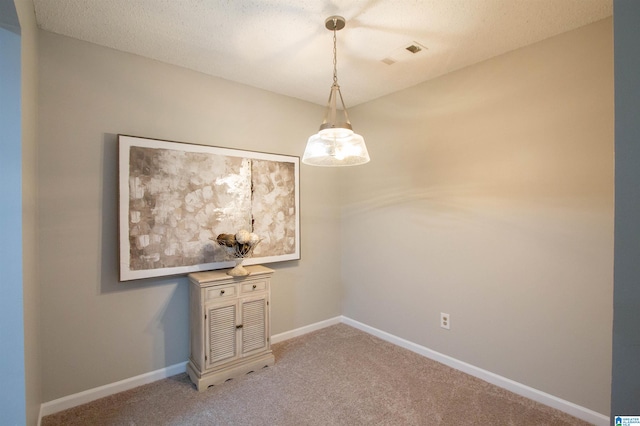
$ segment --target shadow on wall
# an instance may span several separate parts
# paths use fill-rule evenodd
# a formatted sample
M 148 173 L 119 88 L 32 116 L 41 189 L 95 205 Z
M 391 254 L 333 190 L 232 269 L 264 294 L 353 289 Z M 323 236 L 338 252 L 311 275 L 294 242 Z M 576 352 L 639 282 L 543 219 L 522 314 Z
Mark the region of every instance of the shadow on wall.
M 166 365 L 181 361 L 175 359 L 175 347 L 188 347 L 188 331 L 185 327 L 186 317 L 185 310 L 188 306 L 188 278 L 184 276 L 161 277 L 119 282 L 118 199 L 118 146 L 116 134 L 104 134 L 103 143 L 102 204 L 101 208 L 102 220 L 101 261 L 99 268 L 98 286 L 97 291 L 98 295 L 120 292 L 126 292 L 161 286 L 173 286 L 168 297 L 163 298 L 164 305 L 153 309 L 154 315 L 144 328 L 144 333 L 153 336 L 153 356 L 162 356 L 164 359 L 154 360 L 154 365 Z
M 184 286 L 179 285 L 174 287 L 170 297 L 166 300 L 166 304 L 162 308 L 158 309 L 157 314 L 149 323 L 145 329 L 145 333 L 155 337 L 153 339 L 154 350 L 153 351 L 154 357 L 158 354 L 164 354 L 164 359 L 160 360 L 153 360 L 158 365 L 170 365 L 184 360 L 175 359 L 176 351 L 175 346 L 180 345 L 184 348 L 189 348 L 189 335 L 188 330 L 184 328 L 184 323 L 185 307 L 188 306 L 188 291 L 182 291 L 187 289 L 188 284 L 184 282 Z

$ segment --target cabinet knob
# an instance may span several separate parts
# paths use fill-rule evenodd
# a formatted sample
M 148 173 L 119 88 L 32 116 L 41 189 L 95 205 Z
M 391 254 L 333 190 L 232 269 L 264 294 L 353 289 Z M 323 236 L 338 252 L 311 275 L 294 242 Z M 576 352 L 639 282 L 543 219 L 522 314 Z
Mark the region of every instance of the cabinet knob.
M 253 286 L 253 289 L 256 289 L 257 285 L 255 283 Z
M 221 290 L 220 293 L 222 295 L 224 295 L 225 291 L 226 290 Z

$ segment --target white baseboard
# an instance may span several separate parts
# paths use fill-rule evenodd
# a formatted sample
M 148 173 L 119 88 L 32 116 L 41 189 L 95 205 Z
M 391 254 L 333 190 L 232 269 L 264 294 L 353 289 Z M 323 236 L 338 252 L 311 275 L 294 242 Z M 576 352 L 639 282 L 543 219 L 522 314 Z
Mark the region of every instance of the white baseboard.
M 327 327 L 338 324 L 342 322 L 343 316 L 338 316 L 333 318 L 332 318 L 312 324 L 282 333 L 275 335 L 271 336 L 271 343 L 273 344 L 277 343 L 296 337 L 321 329 Z
M 608 416 L 602 414 L 562 399 L 483 369 L 464 362 L 404 339 L 343 316 L 341 322 L 394 344 L 463 372 L 532 400 L 551 407 L 598 426 L 610 426 L 610 420 Z
M 41 404 L 38 425 L 39 426 L 41 421 L 42 417 L 96 400 L 97 399 L 121 392 L 155 381 L 163 379 L 186 371 L 187 361 L 164 368 L 110 384 L 91 389 L 48 402 Z M 271 336 L 271 343 L 273 344 L 312 332 L 332 325 L 339 324 L 342 320 L 341 315 L 333 318 L 275 335 Z
M 274 344 L 340 323 L 346 324 L 396 345 L 402 347 L 505 389 L 530 399 L 551 407 L 598 426 L 610 426 L 609 417 L 578 405 L 464 362 L 367 325 L 344 316 L 338 316 L 332 318 L 272 336 L 270 343 Z M 41 404 L 39 424 L 42 417 L 104 397 L 185 372 L 187 361 L 165 368 L 85 391 Z
M 185 372 L 186 368 L 187 362 L 183 362 L 165 368 L 133 377 L 117 382 L 91 389 L 41 404 L 39 424 L 42 417 L 99 399 L 114 394 L 128 390 L 146 384 Z

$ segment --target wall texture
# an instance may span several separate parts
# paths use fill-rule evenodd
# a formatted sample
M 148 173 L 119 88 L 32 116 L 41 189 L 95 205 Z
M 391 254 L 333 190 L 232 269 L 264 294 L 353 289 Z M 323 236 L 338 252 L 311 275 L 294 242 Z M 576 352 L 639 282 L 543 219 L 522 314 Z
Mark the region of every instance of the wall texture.
M 354 108 L 350 113 L 355 127 L 366 139 L 372 160 L 368 165 L 342 171 L 342 233 L 343 312 L 346 316 L 487 370 L 607 415 L 610 403 L 610 387 L 613 269 L 613 60 L 612 19 L 607 19 Z M 451 315 L 451 331 L 439 327 L 440 311 Z
M 188 294 L 185 276 L 118 283 L 117 249 L 117 133 L 123 134 L 301 156 L 308 135 L 316 130 L 322 118 L 322 107 L 50 33 L 39 32 L 39 92 L 38 196 L 41 294 L 43 397 L 44 402 L 179 363 L 188 360 Z M 276 334 L 330 318 L 342 313 L 338 244 L 340 220 L 337 171 L 301 166 L 301 188 L 302 260 L 268 265 L 276 269 L 272 292 L 272 332 Z

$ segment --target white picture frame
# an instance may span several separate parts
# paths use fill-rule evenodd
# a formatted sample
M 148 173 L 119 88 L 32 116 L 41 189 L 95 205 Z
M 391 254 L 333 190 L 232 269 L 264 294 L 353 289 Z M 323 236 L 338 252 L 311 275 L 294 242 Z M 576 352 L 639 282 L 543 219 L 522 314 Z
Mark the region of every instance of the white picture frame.
M 261 239 L 250 258 L 244 260 L 244 264 L 260 264 L 300 259 L 300 157 L 153 139 L 118 134 L 119 156 L 119 251 L 120 281 L 125 281 L 231 267 L 234 263 L 225 258 L 215 240 L 219 233 L 235 233 L 241 229 L 256 233 Z

